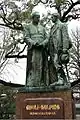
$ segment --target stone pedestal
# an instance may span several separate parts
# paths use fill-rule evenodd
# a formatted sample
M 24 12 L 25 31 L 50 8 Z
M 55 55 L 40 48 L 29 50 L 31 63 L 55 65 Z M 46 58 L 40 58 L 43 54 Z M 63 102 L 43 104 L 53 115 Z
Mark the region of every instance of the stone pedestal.
M 43 93 L 45 92 L 41 93 L 26 93 L 28 92 L 22 93 L 17 93 L 16 102 L 16 119 L 23 119 L 21 120 L 25 119 L 27 120 L 29 119 L 34 120 L 32 119 L 36 120 L 41 119 L 41 120 L 48 119 L 46 120 L 57 119 L 73 119 L 73 109 L 72 96 L 72 92 L 70 90 L 66 90 L 64 91 L 49 92 Z

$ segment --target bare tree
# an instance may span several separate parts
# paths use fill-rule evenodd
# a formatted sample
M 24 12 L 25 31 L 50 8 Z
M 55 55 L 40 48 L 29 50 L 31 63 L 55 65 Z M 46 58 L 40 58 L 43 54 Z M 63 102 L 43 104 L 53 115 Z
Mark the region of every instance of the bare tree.
M 23 19 L 24 21 L 25 17 L 27 21 L 30 17 L 30 13 L 31 13 L 33 8 L 40 3 L 44 4 L 46 7 L 50 7 L 52 10 L 53 6 L 59 13 L 61 17 L 61 19 L 60 17 L 61 21 L 67 21 L 72 19 L 76 19 L 80 18 L 80 9 L 78 5 L 80 4 L 80 0 L 76 0 L 76 2 L 73 1 L 75 0 L 53 0 L 55 1 L 51 0 L 35 0 L 31 1 L 31 0 L 30 1 L 24 0 L 23 1 L 21 0 L 17 1 L 21 3 L 21 4 L 20 8 L 16 3 L 17 0 L 11 1 L 13 0 L 2 0 L 0 3 L 0 18 L 2 22 L 0 22 L 0 26 L 1 25 L 11 28 L 11 29 L 22 30 L 22 25 L 21 23 Z
M 72 35 L 71 39 L 72 37 L 73 47 L 71 51 L 71 55 L 70 66 L 69 64 L 70 68 L 69 71 L 71 75 L 71 77 L 73 80 L 77 80 L 80 79 L 80 27 L 79 29 L 77 26 L 76 31 L 72 31 L 72 32 L 71 36 Z

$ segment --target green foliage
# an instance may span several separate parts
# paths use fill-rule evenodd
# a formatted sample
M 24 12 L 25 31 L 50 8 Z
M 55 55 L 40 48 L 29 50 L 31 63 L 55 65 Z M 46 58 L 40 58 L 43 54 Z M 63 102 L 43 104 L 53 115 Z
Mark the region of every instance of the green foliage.
M 29 10 L 25 11 L 21 13 L 20 12 L 20 17 L 21 21 L 25 21 L 25 20 L 29 21 L 31 18 L 31 11 L 27 11 Z
M 8 7 L 11 11 L 8 16 L 7 18 L 11 21 L 15 20 L 14 19 L 18 21 L 19 23 L 19 21 L 22 22 L 26 20 L 27 18 L 27 20 L 31 18 L 30 17 L 32 10 L 34 7 L 34 5 L 33 5 L 31 0 L 29 0 L 26 5 L 26 3 L 25 2 L 25 7 L 22 11 L 19 6 L 14 3 L 16 2 L 12 2 L 8 3 Z
M 58 6 L 59 5 L 65 2 L 67 0 L 55 0 L 55 2 Z
M 6 119 L 13 118 L 13 117 L 15 114 L 15 100 L 16 94 L 16 90 L 13 89 L 13 88 L 6 86 L 0 85 L 0 119 Z

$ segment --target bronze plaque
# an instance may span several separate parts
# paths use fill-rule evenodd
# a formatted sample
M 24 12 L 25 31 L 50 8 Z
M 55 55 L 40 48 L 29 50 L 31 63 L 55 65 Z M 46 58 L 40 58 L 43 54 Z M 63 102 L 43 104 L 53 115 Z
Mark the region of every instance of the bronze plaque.
M 64 104 L 62 99 L 58 98 L 26 98 L 25 100 L 24 98 L 23 107 L 21 109 L 22 113 L 20 114 L 22 114 L 22 118 L 25 119 L 63 119 L 64 117 Z

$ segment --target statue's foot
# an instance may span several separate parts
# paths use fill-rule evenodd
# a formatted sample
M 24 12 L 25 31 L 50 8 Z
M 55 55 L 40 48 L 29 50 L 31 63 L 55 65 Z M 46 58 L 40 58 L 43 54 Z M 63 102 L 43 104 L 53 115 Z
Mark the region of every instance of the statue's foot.
M 71 83 L 70 82 L 66 82 L 65 81 L 64 86 L 68 86 L 66 87 L 71 88 Z
M 63 83 L 62 81 L 62 84 L 59 80 L 58 82 L 53 82 L 55 83 L 50 84 L 50 88 L 55 90 L 59 90 L 70 89 L 71 88 L 71 84 L 69 83 Z
M 55 82 L 49 85 L 52 86 L 60 86 L 64 85 L 63 81 L 59 81 Z
M 41 82 L 40 87 L 45 87 L 47 85 L 43 83 L 42 84 Z

